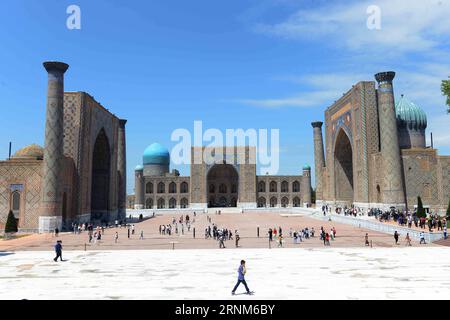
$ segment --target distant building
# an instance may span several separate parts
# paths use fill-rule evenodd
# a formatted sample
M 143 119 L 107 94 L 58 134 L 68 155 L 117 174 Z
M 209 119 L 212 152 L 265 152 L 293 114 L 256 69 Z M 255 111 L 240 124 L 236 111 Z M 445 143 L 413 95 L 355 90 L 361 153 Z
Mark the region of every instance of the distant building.
M 254 159 L 255 147 L 236 147 L 232 153 L 227 153 L 227 147 L 220 151 L 224 157 L 212 164 L 208 164 L 202 156 L 205 152 L 206 147 L 193 147 L 191 152 L 192 158 L 190 176 L 180 176 L 179 171 L 169 171 L 170 155 L 167 149 L 155 142 L 145 150 L 143 156 L 143 165 L 138 165 L 135 170 L 135 199 L 134 208 L 139 209 L 164 209 L 191 208 L 198 209 L 220 207 L 254 208 L 261 207 L 299 207 L 311 204 L 311 185 L 310 166 L 306 165 L 303 168 L 303 175 L 283 176 L 256 176 L 256 165 L 248 159 Z M 206 153 L 211 154 L 223 148 L 210 148 Z M 201 160 L 198 164 L 194 159 L 199 156 Z M 246 161 L 237 161 L 241 156 Z

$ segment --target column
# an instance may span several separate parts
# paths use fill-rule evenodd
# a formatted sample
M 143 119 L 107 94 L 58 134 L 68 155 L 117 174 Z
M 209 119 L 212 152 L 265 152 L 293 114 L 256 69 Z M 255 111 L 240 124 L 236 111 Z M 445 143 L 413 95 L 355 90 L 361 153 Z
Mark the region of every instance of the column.
M 314 155 L 315 167 L 316 189 L 316 204 L 318 200 L 323 200 L 323 169 L 325 166 L 325 162 L 324 149 L 323 142 L 322 129 L 323 122 L 318 121 L 312 122 L 314 141 Z
M 312 202 L 311 187 L 311 168 L 308 164 L 303 167 L 302 186 L 303 203 L 305 207 L 310 207 Z
M 46 113 L 45 143 L 43 165 L 43 174 L 41 196 L 41 204 L 39 220 L 39 232 L 50 232 L 57 228 L 62 229 L 62 192 L 60 184 L 60 175 L 62 170 L 64 134 L 63 118 L 64 88 L 64 74 L 67 70 L 69 66 L 61 62 L 46 62 L 43 64 L 48 74 L 48 83 Z
M 375 75 L 378 85 L 378 106 L 380 129 L 381 152 L 383 161 L 383 180 L 381 194 L 382 192 L 382 200 L 386 207 L 394 206 L 400 208 L 405 208 L 405 196 L 402 171 L 401 159 L 398 136 L 397 124 L 394 99 L 393 86 L 392 82 L 395 76 L 395 72 L 382 72 Z

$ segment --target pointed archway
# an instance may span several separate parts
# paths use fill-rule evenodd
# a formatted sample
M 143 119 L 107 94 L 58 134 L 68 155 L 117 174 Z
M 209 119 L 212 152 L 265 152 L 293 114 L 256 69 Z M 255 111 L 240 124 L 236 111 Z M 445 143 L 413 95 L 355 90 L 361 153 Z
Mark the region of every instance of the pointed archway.
M 209 171 L 207 176 L 208 196 L 208 207 L 235 207 L 237 206 L 239 178 L 238 172 L 236 170 L 231 164 L 215 164 Z
M 336 139 L 334 152 L 335 182 L 335 197 L 337 201 L 345 202 L 350 205 L 353 203 L 354 197 L 353 172 L 353 155 L 352 146 L 349 137 L 343 129 L 340 129 L 337 135 Z
M 109 141 L 104 129 L 102 129 L 99 133 L 96 139 L 93 151 L 92 168 L 91 197 L 91 213 L 93 219 L 106 219 L 110 209 L 110 201 L 111 161 L 111 154 Z

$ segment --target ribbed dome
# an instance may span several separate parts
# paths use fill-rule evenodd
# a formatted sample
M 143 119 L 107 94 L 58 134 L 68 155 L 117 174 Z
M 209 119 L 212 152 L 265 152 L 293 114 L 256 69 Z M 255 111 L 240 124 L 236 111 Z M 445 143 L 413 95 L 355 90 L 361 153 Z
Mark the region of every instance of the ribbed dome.
M 135 171 L 141 171 L 145 168 L 141 165 L 138 165 L 135 167 Z
M 311 170 L 311 166 L 309 164 L 305 164 L 303 167 L 303 170 Z
M 151 164 L 160 165 L 169 165 L 170 161 L 170 155 L 168 150 L 164 147 L 158 143 L 153 143 L 153 144 L 147 147 L 144 152 L 143 159 L 143 164 L 146 165 L 153 165 Z
M 410 101 L 402 95 L 400 99 L 396 104 L 396 109 L 397 123 L 399 127 L 409 127 L 410 129 L 421 130 L 426 129 L 427 125 L 427 118 L 425 112 L 418 106 Z
M 27 146 L 19 150 L 14 154 L 13 158 L 35 159 L 42 160 L 44 155 L 44 149 L 38 145 L 37 144 L 33 144 L 28 146 Z

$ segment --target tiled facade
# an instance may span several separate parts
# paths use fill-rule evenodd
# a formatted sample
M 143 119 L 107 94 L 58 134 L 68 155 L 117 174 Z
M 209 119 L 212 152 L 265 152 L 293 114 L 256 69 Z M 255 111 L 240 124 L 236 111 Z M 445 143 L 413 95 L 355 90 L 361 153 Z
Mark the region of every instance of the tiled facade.
M 14 192 L 20 192 L 19 228 L 23 230 L 38 231 L 42 218 L 55 218 L 55 226 L 60 228 L 69 228 L 72 222 L 99 221 L 107 221 L 124 217 L 126 208 L 125 183 L 119 176 L 124 174 L 126 164 L 124 122 L 111 113 L 85 92 L 63 92 L 63 86 L 54 88 L 51 72 L 48 66 L 49 78 L 49 95 L 63 95 L 59 111 L 54 111 L 59 102 L 54 104 L 52 97 L 48 97 L 47 117 L 62 117 L 57 122 L 47 118 L 44 154 L 39 159 L 23 158 L 14 158 L 0 162 L 0 226 L 4 224 L 8 213 L 12 206 L 11 197 Z M 55 145 L 58 138 L 62 139 L 61 149 L 55 147 L 50 151 L 49 146 Z M 105 201 L 96 207 L 90 202 L 99 197 Z M 43 203 L 51 197 L 51 204 Z M 49 212 L 49 208 L 54 208 L 55 212 Z M 43 187 L 49 190 L 44 192 Z M 61 63 L 48 63 L 52 65 Z M 52 171 L 56 174 L 49 175 Z
M 236 207 L 245 208 L 268 207 L 299 207 L 311 204 L 311 180 L 309 167 L 303 170 L 303 175 L 293 176 L 256 176 L 256 164 L 252 161 L 255 157 L 255 148 L 249 147 L 237 147 L 230 150 L 223 148 L 220 153 L 223 157 L 212 162 L 205 160 L 202 155 L 207 154 L 214 154 L 214 148 L 193 147 L 191 153 L 191 176 L 185 177 L 173 173 L 156 176 L 145 175 L 145 168 L 139 168 L 136 172 L 136 179 L 134 208 L 159 209 L 190 208 L 199 209 L 210 207 Z M 216 147 L 215 151 L 220 151 Z
M 323 137 L 320 128 L 323 123 L 313 122 L 315 150 L 316 185 L 322 189 L 317 194 L 317 202 L 349 206 L 353 204 L 360 207 L 380 207 L 387 208 L 391 206 L 413 208 L 417 203 L 417 196 L 421 196 L 424 205 L 429 206 L 431 210 L 444 211 L 449 201 L 449 157 L 439 156 L 436 149 L 420 148 L 400 149 L 397 132 L 393 90 L 392 85 L 393 73 L 381 73 L 376 75 L 379 82 L 378 90 L 374 81 L 364 81 L 356 84 L 336 102 L 325 111 L 325 151 L 321 145 Z M 325 154 L 325 166 L 322 163 L 321 151 Z

